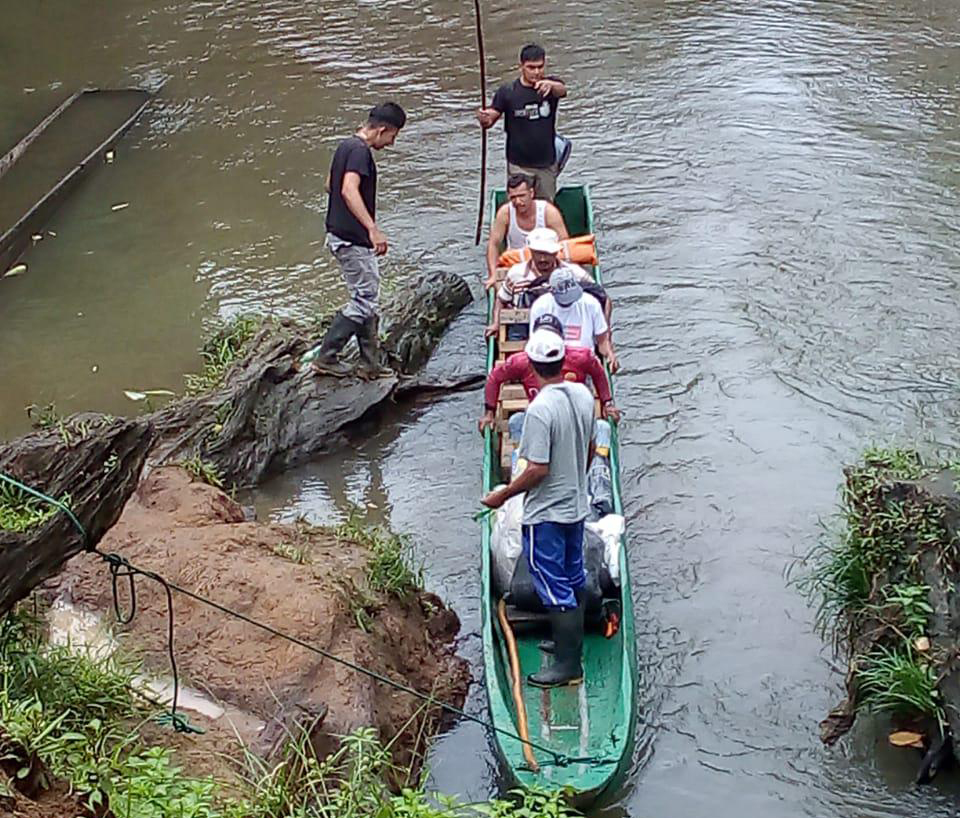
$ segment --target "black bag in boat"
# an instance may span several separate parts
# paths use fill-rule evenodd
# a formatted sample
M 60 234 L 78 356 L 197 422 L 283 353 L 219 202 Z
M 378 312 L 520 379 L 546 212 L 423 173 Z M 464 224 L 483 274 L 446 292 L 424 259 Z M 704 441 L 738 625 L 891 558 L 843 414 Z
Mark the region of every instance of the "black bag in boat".
M 601 617 L 601 609 L 603 597 L 602 583 L 603 575 L 609 576 L 604 564 L 604 544 L 601 537 L 586 527 L 584 533 L 584 568 L 586 576 L 584 592 L 585 616 L 587 620 L 597 622 Z M 545 613 L 546 609 L 535 588 L 527 558 L 522 556 L 518 559 L 511 581 L 507 602 L 523 610 L 536 613 Z

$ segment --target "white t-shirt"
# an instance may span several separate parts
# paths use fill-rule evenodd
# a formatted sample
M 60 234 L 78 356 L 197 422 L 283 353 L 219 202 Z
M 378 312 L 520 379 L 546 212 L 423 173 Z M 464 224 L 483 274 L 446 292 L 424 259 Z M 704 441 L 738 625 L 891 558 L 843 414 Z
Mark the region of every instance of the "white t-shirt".
M 539 297 L 530 309 L 530 333 L 538 317 L 545 314 L 551 314 L 557 317 L 564 327 L 565 345 L 569 347 L 594 349 L 597 337 L 607 332 L 608 326 L 599 301 L 591 294 L 585 293 L 575 302 L 566 308 L 557 304 L 552 293 L 548 293 Z

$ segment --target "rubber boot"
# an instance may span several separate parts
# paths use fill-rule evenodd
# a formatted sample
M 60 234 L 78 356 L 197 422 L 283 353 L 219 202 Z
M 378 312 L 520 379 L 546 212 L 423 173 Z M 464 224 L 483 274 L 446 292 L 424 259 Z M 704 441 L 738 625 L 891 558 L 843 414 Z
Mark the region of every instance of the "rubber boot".
M 342 377 L 351 373 L 351 367 L 340 361 L 337 356 L 352 336 L 360 332 L 361 325 L 337 311 L 325 335 L 318 353 L 312 362 L 312 366 L 317 373 Z
M 555 643 L 553 639 L 549 639 L 545 640 L 541 640 L 538 644 L 538 648 L 543 652 L 549 654 L 554 654 L 555 650 Z M 575 596 L 578 606 L 585 610 L 585 588 L 579 588 L 574 591 Z
M 554 635 L 556 657 L 554 663 L 541 672 L 528 676 L 528 682 L 534 686 L 544 688 L 578 684 L 583 680 L 583 670 L 581 661 L 584 629 L 583 606 L 578 606 L 575 610 L 551 612 L 551 619 Z
M 379 319 L 376 315 L 366 319 L 361 326 L 357 334 L 360 356 L 360 364 L 358 368 L 358 376 L 371 380 L 382 377 L 388 377 L 394 375 L 393 370 L 383 367 L 379 341 Z

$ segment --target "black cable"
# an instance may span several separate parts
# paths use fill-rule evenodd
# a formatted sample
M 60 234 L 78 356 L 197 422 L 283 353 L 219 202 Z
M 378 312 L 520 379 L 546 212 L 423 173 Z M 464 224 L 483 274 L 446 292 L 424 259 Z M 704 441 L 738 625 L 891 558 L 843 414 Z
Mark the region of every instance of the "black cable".
M 89 542 L 85 529 L 70 509 L 63 503 L 38 491 L 7 475 L 0 473 L 0 480 L 16 487 L 64 512 L 83 537 L 86 550 L 99 556 L 110 566 L 115 615 L 121 624 L 129 624 L 134 618 L 137 608 L 135 582 L 135 575 L 141 575 L 162 585 L 166 594 L 168 619 L 167 650 L 173 676 L 174 690 L 170 715 L 173 726 L 178 732 L 202 732 L 190 725 L 177 711 L 179 688 L 179 678 L 174 649 L 174 619 L 172 591 L 176 591 L 198 602 L 274 635 L 385 684 L 443 709 L 460 717 L 518 741 L 553 757 L 553 764 L 562 767 L 575 763 L 598 765 L 614 764 L 614 760 L 591 757 L 570 757 L 538 743 L 524 739 L 514 732 L 498 727 L 491 722 L 469 714 L 463 710 L 380 674 L 337 656 L 294 636 L 290 635 L 175 584 L 154 572 L 135 566 L 119 554 L 104 552 Z M 129 577 L 131 608 L 128 616 L 123 616 L 120 608 L 118 583 L 119 577 Z
M 95 547 L 91 551 L 112 565 L 117 564 L 131 572 L 143 575 L 162 584 L 167 592 L 170 631 L 168 645 L 171 661 L 175 670 L 172 647 L 172 635 L 173 625 L 171 591 L 175 591 L 198 602 L 306 649 L 330 660 L 461 717 L 516 740 L 553 757 L 555 766 L 563 767 L 573 763 L 585 763 L 597 765 L 613 764 L 613 760 L 590 757 L 571 757 L 538 743 L 524 739 L 515 733 L 499 727 L 488 721 L 467 713 L 462 709 L 395 681 L 374 671 L 351 662 L 303 640 L 197 594 L 170 581 L 151 571 L 136 567 L 123 557 L 114 553 L 106 553 Z

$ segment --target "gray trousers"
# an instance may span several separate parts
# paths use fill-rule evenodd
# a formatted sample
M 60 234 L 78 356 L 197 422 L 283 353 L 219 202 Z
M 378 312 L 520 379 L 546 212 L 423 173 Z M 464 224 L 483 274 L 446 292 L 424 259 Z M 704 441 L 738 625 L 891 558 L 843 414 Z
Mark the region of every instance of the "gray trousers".
M 377 258 L 372 248 L 368 248 L 346 242 L 329 233 L 325 242 L 339 263 L 344 281 L 347 287 L 350 299 L 341 311 L 347 318 L 359 323 L 377 315 L 380 278 Z
M 507 167 L 507 175 L 522 174 L 533 177 L 536 183 L 535 198 L 543 199 L 552 203 L 555 197 L 557 188 L 557 178 L 560 172 L 556 163 L 547 168 L 530 168 L 521 166 L 508 162 Z

